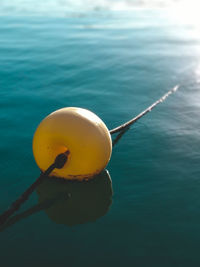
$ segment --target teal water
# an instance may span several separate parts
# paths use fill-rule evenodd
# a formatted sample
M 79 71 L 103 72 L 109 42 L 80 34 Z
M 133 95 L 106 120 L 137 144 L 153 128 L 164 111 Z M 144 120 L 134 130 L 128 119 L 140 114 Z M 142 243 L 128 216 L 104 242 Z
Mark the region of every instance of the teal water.
M 4 211 L 40 174 L 32 155 L 32 137 L 37 126 L 44 117 L 56 109 L 69 106 L 76 106 L 86 108 L 98 114 L 110 129 L 130 119 L 155 101 L 176 84 L 180 84 L 180 90 L 133 126 L 114 147 L 112 157 L 107 169 L 109 173 L 105 173 L 90 184 L 59 185 L 56 183 L 44 184 L 31 197 L 18 212 L 18 216 L 0 232 L 0 261 L 2 267 L 21 266 L 140 266 L 144 267 L 199 266 L 200 262 L 199 250 L 200 234 L 200 185 L 199 178 L 200 142 L 199 105 L 200 59 L 200 38 L 197 29 L 190 25 L 181 25 L 170 19 L 165 11 L 136 10 L 131 12 L 91 12 L 80 14 L 61 16 L 27 16 L 21 14 L 17 16 L 5 15 L 0 16 L 0 105 L 1 109 L 0 116 L 0 165 L 1 169 L 0 190 L 0 210 Z

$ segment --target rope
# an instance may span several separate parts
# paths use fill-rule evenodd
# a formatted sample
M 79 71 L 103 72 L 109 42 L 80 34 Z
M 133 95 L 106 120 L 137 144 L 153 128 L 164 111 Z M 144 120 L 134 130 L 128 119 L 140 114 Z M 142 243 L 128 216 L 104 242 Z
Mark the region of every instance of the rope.
M 135 117 L 123 124 L 109 131 L 111 135 L 124 130 L 137 121 L 142 117 L 152 110 L 154 108 L 159 104 L 166 100 L 167 97 L 178 90 L 179 86 L 180 85 L 177 85 L 170 90 L 164 95 L 150 106 Z
M 63 168 L 63 167 L 67 161 L 69 153 L 69 151 L 64 152 L 66 153 L 62 153 L 57 156 L 53 164 L 51 164 L 45 172 L 41 173 L 39 177 L 37 179 L 21 196 L 14 202 L 11 205 L 4 213 L 0 215 L 0 225 L 2 225 L 7 221 L 9 217 L 15 213 L 26 200 L 28 200 L 29 197 L 32 193 L 37 187 L 44 179 L 46 177 L 56 168 L 59 169 Z
M 66 153 L 62 153 L 57 156 L 53 164 L 50 165 L 47 170 L 40 174 L 40 175 L 32 185 L 14 202 L 11 205 L 5 212 L 0 215 L 0 226 L 4 224 L 8 220 L 10 216 L 14 214 L 20 207 L 29 197 L 37 187 L 44 179 L 46 177 L 56 168 L 59 169 L 63 168 L 68 159 L 69 151 L 64 152 Z M 176 85 L 175 87 L 170 90 L 164 95 L 150 106 L 135 117 L 123 124 L 109 131 L 111 135 L 115 133 L 120 132 L 118 136 L 116 138 L 113 143 L 113 147 L 116 144 L 123 135 L 129 128 L 130 126 L 141 118 L 149 112 L 159 104 L 166 100 L 167 97 L 178 90 L 179 86 L 180 85 Z

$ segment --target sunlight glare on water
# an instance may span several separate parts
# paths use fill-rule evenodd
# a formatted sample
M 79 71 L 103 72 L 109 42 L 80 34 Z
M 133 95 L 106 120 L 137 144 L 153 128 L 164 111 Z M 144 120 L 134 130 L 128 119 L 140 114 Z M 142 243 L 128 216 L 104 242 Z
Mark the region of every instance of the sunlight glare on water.
M 189 25 L 193 26 L 199 29 L 200 27 L 200 19 L 199 15 L 200 3 L 198 0 L 193 0 L 189 1 L 185 0 L 183 0 L 179 2 L 174 4 L 170 10 L 172 15 L 177 22 L 177 23 Z
M 150 267 L 200 267 L 199 247 L 200 239 L 200 182 L 199 177 L 200 147 L 200 125 L 199 121 L 200 107 L 200 40 L 198 32 L 197 1 L 188 1 L 187 7 L 181 9 L 183 1 L 173 1 L 95 0 L 49 0 L 36 2 L 32 0 L 0 0 L 0 56 L 1 60 L 0 71 L 0 152 L 0 210 L 3 211 L 41 174 L 32 156 L 32 137 L 39 123 L 51 112 L 64 107 L 79 107 L 91 110 L 101 118 L 109 129 L 116 127 L 135 116 L 158 99 L 177 84 L 180 84 L 180 89 L 130 128 L 114 147 L 111 160 L 104 175 L 88 184 L 60 184 L 48 181 L 38 189 L 18 212 L 16 217 L 0 232 L 0 257 L 2 267 L 18 266 L 23 267 L 62 267 L 68 265 L 75 267 L 84 266 L 119 267 L 123 266 Z
M 1 0 L 0 6 L 1 4 L 0 14 L 11 14 L 14 12 L 20 15 L 33 15 L 38 14 L 54 16 L 65 16 L 68 12 L 72 12 L 83 13 L 91 11 L 128 11 L 140 8 L 145 9 L 145 8 L 149 9 L 166 8 L 172 8 L 176 13 L 184 15 L 186 19 L 190 18 L 192 19 L 197 18 L 199 5 L 198 0 L 192 0 L 188 2 L 187 0 L 176 1 L 172 0 L 150 0 L 152 1 L 146 0 L 141 1 L 139 0 L 75 0 L 53 0 L 39 1 L 36 5 L 34 0 L 15 0 L 9 1 L 5 0 Z M 196 16 L 191 16 L 193 12 Z

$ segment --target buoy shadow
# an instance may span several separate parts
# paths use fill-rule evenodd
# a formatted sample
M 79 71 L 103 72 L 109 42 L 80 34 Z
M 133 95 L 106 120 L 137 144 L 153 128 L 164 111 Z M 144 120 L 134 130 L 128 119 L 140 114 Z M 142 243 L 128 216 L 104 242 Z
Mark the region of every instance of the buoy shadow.
M 63 224 L 69 226 L 91 222 L 93 222 L 107 213 L 112 203 L 112 198 L 113 192 L 112 185 L 112 181 L 108 171 L 104 169 L 100 174 L 95 176 L 94 178 L 87 181 L 70 181 L 63 179 L 48 177 L 37 187 L 36 192 L 38 196 L 38 204 L 21 213 L 10 218 L 0 229 L 1 232 L 8 227 L 42 210 L 46 213 L 49 219 L 58 224 Z

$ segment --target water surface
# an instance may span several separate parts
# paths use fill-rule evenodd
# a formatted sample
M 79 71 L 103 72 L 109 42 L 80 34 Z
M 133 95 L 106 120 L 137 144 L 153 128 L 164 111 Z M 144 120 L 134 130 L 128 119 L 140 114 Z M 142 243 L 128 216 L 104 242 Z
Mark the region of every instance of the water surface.
M 109 11 L 89 11 L 80 15 L 74 14 L 59 16 L 46 16 L 40 15 L 28 16 L 24 13 L 4 13 L 0 18 L 0 105 L 1 109 L 0 118 L 0 152 L 1 175 L 0 184 L 0 211 L 5 210 L 11 202 L 35 180 L 39 173 L 32 154 L 32 137 L 37 126 L 44 117 L 56 109 L 69 106 L 75 106 L 89 109 L 101 117 L 110 130 L 136 115 L 176 84 L 181 84 L 180 90 L 133 126 L 121 139 L 114 148 L 111 160 L 107 168 L 112 180 L 111 185 L 109 175 L 98 191 L 98 186 L 93 186 L 97 193 L 90 198 L 108 193 L 108 198 L 101 198 L 97 208 L 105 207 L 98 216 L 69 225 L 59 220 L 55 220 L 48 214 L 49 200 L 35 209 L 29 210 L 40 203 L 40 195 L 35 192 L 19 212 L 24 214 L 11 226 L 4 229 L 0 234 L 0 249 L 1 265 L 5 267 L 16 266 L 139 266 L 146 267 L 199 266 L 200 216 L 200 201 L 199 162 L 200 136 L 199 111 L 200 39 L 196 28 L 190 25 L 181 25 L 172 20 L 164 10 L 134 10 L 130 12 L 115 12 Z M 82 211 L 81 204 L 76 204 L 77 211 Z M 79 187 L 72 192 L 84 192 Z M 91 217 L 94 211 L 90 208 L 88 212 Z M 62 193 L 59 202 L 62 206 Z

